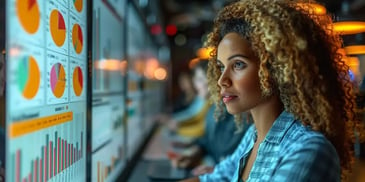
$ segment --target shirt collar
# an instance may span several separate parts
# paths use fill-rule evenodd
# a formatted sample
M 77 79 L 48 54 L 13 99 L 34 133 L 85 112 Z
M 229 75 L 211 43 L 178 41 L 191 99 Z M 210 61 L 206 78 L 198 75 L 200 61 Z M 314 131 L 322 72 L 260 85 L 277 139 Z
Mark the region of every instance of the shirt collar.
M 294 115 L 285 111 L 284 110 L 274 122 L 271 128 L 267 134 L 264 141 L 268 141 L 267 142 L 279 144 L 287 131 L 290 127 L 295 121 Z

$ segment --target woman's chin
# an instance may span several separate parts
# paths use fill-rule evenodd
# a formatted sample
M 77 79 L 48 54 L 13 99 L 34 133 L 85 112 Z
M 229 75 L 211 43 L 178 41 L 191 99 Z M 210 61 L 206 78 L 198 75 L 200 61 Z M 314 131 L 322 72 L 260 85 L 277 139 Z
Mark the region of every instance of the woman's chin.
M 242 113 L 242 112 L 236 109 L 231 108 L 227 107 L 227 112 L 232 115 L 234 115 Z

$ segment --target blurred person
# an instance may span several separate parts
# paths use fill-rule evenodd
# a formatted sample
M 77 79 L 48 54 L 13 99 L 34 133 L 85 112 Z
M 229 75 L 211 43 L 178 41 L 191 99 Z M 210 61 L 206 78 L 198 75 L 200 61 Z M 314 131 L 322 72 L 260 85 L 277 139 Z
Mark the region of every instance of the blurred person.
M 175 132 L 179 135 L 186 138 L 195 139 L 202 136 L 205 131 L 205 118 L 208 111 L 212 104 L 207 100 L 208 94 L 208 87 L 205 74 L 206 72 L 208 61 L 206 60 L 202 60 L 196 64 L 192 71 L 193 78 L 192 79 L 193 87 L 198 92 L 192 103 L 188 107 L 183 110 L 178 112 L 174 112 L 171 119 L 168 124 L 170 129 Z
M 253 119 L 253 124 L 247 131 L 234 153 L 214 167 L 214 171 L 185 181 L 307 181 L 346 181 L 349 174 L 353 157 L 351 146 L 355 123 L 354 114 L 354 96 L 350 79 L 348 73 L 349 68 L 344 63 L 341 56 L 337 51 L 341 46 L 341 38 L 330 29 L 332 22 L 330 15 L 315 15 L 313 9 L 302 4 L 316 1 L 286 0 L 251 0 L 232 3 L 221 10 L 214 22 L 213 30 L 208 36 L 206 46 L 214 48 L 211 54 L 212 58 L 209 65 L 208 74 L 209 89 L 218 111 L 222 110 L 222 101 L 229 113 L 236 115 L 249 111 Z M 237 125 L 243 124 L 237 119 Z
M 192 175 L 196 176 L 199 175 L 212 172 L 214 168 L 214 165 L 225 159 L 228 156 L 232 154 L 237 147 L 250 124 L 248 117 L 241 122 L 245 123 L 243 127 L 238 131 L 235 124 L 233 115 L 225 113 L 216 121 L 214 114 L 215 106 L 213 105 L 209 110 L 207 114 L 205 119 L 206 123 L 205 132 L 203 136 L 198 138 L 190 144 L 177 144 L 177 147 L 185 147 L 189 150 L 188 154 L 181 154 L 176 157 L 175 161 L 173 161 L 173 165 L 181 168 L 185 168 L 192 169 Z M 211 164 L 206 164 L 204 160 L 207 157 L 213 160 Z
M 196 91 L 193 85 L 192 78 L 191 74 L 188 72 L 181 72 L 178 76 L 178 85 L 181 92 L 176 100 L 173 105 L 173 112 L 177 112 L 185 109 L 193 102 L 196 97 Z

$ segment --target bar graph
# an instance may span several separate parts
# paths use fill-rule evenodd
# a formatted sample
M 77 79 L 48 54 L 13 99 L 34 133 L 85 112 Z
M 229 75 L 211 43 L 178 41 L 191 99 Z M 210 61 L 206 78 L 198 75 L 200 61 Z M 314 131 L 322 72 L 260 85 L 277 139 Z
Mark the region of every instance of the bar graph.
M 22 155 L 25 155 L 20 148 L 16 152 L 12 154 L 12 160 L 11 162 L 15 168 L 15 182 L 20 182 L 35 181 L 46 182 L 62 172 L 84 157 L 83 154 L 83 148 L 80 146 L 83 146 L 83 132 L 81 132 L 80 137 L 80 142 L 72 143 L 58 136 L 57 130 L 54 134 L 54 140 L 50 140 L 48 133 L 45 137 L 45 141 L 39 150 L 39 156 L 33 159 L 27 164 L 22 160 Z M 22 177 L 21 165 L 26 165 L 30 166 L 30 171 L 24 172 L 27 174 Z
M 43 117 L 32 120 L 27 120 L 14 122 L 9 128 L 9 152 L 7 155 L 9 159 L 7 167 L 7 174 L 9 182 L 26 182 L 69 181 L 84 181 L 86 178 L 86 129 L 86 123 L 83 121 L 86 116 L 84 112 L 65 112 L 65 113 Z M 79 105 L 74 107 L 81 107 Z
M 116 179 L 125 165 L 125 161 L 124 148 L 120 145 L 116 145 L 110 142 L 109 147 L 114 146 L 115 146 L 114 150 L 110 148 L 106 147 L 108 149 L 104 150 L 101 150 L 97 152 L 98 157 L 93 156 L 93 160 L 92 181 L 95 182 L 116 181 Z M 105 158 L 106 154 L 111 157 L 109 157 Z

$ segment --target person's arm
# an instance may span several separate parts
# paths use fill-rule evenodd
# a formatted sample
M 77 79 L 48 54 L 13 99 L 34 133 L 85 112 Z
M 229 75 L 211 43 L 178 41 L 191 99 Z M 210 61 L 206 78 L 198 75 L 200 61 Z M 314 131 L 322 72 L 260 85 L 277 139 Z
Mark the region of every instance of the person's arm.
M 333 146 L 326 140 L 322 137 L 317 136 L 314 138 L 307 138 L 301 141 L 296 142 L 288 151 L 283 151 L 285 155 L 280 163 L 281 163 L 278 167 L 274 172 L 271 181 L 291 181 L 302 182 L 306 181 L 317 182 L 328 181 L 335 182 L 340 181 L 341 173 L 340 165 L 338 157 L 336 152 Z
M 172 114 L 172 120 L 178 123 L 183 122 L 193 117 L 199 113 L 203 107 L 205 102 L 204 100 L 198 97 L 196 97 L 193 101 L 189 106 L 189 107 L 183 110 Z

